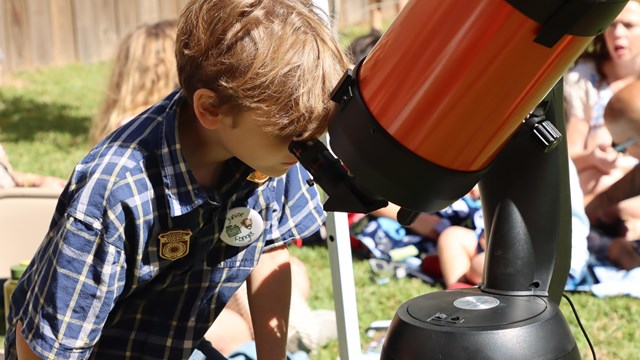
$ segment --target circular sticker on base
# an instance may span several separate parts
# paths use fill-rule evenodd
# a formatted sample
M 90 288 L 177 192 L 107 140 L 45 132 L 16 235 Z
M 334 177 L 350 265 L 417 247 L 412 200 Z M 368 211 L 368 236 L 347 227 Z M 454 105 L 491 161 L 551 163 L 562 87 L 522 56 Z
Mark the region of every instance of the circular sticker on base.
M 226 244 L 239 247 L 248 245 L 254 242 L 262 235 L 264 228 L 264 223 L 262 218 L 257 211 L 249 208 L 243 208 L 239 207 L 228 210 L 223 230 L 220 237 Z

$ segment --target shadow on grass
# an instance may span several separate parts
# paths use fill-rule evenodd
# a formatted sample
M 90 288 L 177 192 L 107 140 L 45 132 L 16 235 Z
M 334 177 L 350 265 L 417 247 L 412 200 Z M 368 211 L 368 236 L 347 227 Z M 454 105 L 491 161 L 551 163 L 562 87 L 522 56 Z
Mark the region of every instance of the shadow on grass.
M 0 129 L 3 135 L 3 141 L 34 141 L 37 133 L 65 133 L 74 138 L 86 136 L 90 122 L 90 118 L 86 116 L 79 116 L 74 113 L 75 108 L 66 104 L 55 104 L 42 102 L 29 98 L 21 96 L 13 96 L 0 93 Z

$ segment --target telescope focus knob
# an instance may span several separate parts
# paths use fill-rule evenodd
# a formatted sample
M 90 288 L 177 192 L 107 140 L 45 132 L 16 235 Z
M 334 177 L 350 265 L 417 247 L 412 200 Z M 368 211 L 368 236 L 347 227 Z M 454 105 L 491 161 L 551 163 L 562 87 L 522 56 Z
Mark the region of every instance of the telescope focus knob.
M 557 146 L 562 138 L 562 134 L 558 131 L 551 121 L 547 120 L 545 114 L 546 111 L 544 106 L 537 106 L 525 121 L 525 124 L 530 128 L 532 137 L 536 143 L 545 153 L 548 152 Z
M 547 120 L 544 120 L 534 125 L 532 129 L 532 134 L 536 142 L 541 148 L 545 153 L 553 149 L 559 144 L 562 137 L 561 133 L 559 132 L 551 122 Z

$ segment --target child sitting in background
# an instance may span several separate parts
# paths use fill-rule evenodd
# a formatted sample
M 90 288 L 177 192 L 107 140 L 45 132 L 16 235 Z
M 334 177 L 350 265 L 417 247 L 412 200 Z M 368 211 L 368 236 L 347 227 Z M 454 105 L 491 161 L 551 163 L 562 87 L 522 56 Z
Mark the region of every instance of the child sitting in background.
M 438 257 L 444 282 L 447 288 L 456 288 L 479 284 L 482 280 L 484 267 L 485 250 L 488 242 L 485 236 L 483 213 L 480 209 L 479 189 L 474 188 L 469 194 L 449 207 L 465 209 L 465 205 L 461 206 L 455 205 L 464 199 L 470 210 L 465 217 L 456 216 L 463 220 L 441 231 L 438 241 Z M 584 210 L 583 194 L 580 184 L 577 170 L 572 160 L 568 158 L 568 171 L 569 177 L 572 227 L 571 236 L 571 257 L 569 275 L 566 283 L 567 287 L 571 289 L 584 278 L 589 254 L 587 247 L 587 236 L 589 232 L 589 222 Z M 445 213 L 450 212 L 445 208 Z M 460 212 L 461 216 L 466 212 Z M 428 263 L 426 258 L 424 264 Z
M 119 44 L 113 64 L 104 99 L 100 110 L 92 120 L 89 136 L 92 145 L 96 144 L 110 133 L 164 97 L 170 92 L 178 87 L 178 79 L 175 54 L 176 20 L 165 20 L 156 23 L 141 25 L 124 37 Z
M 440 267 L 445 287 L 450 289 L 471 286 L 479 283 L 482 277 L 484 262 L 484 251 L 486 247 L 483 215 L 481 207 L 479 189 L 476 185 L 469 193 L 446 208 L 437 213 L 442 218 L 437 227 L 438 234 L 437 251 Z
M 394 255 L 396 249 L 416 248 L 411 254 L 419 258 L 421 263 L 421 270 L 428 275 L 444 276 L 446 286 L 461 281 L 460 279 L 469 269 L 470 263 L 466 267 L 462 266 L 471 260 L 483 234 L 484 226 L 479 197 L 479 191 L 476 185 L 469 193 L 446 208 L 434 213 L 420 213 L 414 223 L 406 227 L 397 222 L 396 216 L 399 206 L 392 204 L 363 217 L 351 217 L 352 223 L 351 228 L 352 242 L 355 251 L 360 251 L 364 247 L 367 253 L 376 258 L 387 260 L 398 260 Z M 472 250 L 466 251 L 469 239 L 473 239 Z M 401 252 L 406 255 L 410 252 Z M 436 253 L 439 257 L 433 257 Z M 449 283 L 446 279 L 452 279 Z
M 3 189 L 17 187 L 31 187 L 48 188 L 62 190 L 66 183 L 66 180 L 55 177 L 31 173 L 27 173 L 14 171 L 9 160 L 9 158 L 1 144 L 0 146 L 0 189 Z
M 592 231 L 589 237 L 589 249 L 600 260 L 608 260 L 620 267 L 627 270 L 640 266 L 640 190 L 640 167 L 637 165 L 627 174 L 602 193 L 598 195 L 588 204 L 586 211 L 592 225 Z M 640 81 L 636 80 L 623 88 L 613 95 L 606 107 L 604 112 L 605 124 L 611 134 L 614 144 L 614 149 L 640 159 Z

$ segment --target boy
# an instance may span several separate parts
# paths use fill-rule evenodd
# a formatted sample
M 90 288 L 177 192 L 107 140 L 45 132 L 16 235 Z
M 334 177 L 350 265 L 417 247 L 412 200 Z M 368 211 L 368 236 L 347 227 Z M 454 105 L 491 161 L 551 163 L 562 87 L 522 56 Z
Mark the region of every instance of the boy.
M 601 259 L 607 259 L 622 268 L 628 270 L 640 266 L 639 232 L 640 218 L 640 166 L 636 165 L 633 169 L 609 188 L 598 195 L 588 204 L 586 211 L 594 229 L 589 236 L 589 245 L 591 252 Z M 605 124 L 611 135 L 614 143 L 613 147 L 619 152 L 623 152 L 638 159 L 640 154 L 640 81 L 636 80 L 623 88 L 613 95 L 606 107 L 604 112 Z
M 328 96 L 348 65 L 341 47 L 307 0 L 191 0 L 179 17 L 176 54 L 181 88 L 104 139 L 76 167 L 61 197 L 49 231 L 13 294 L 6 343 L 6 358 L 31 358 L 188 359 L 230 297 L 246 278 L 259 359 L 284 359 L 291 281 L 286 242 L 316 232 L 324 218 L 317 191 L 304 182 L 309 176 L 288 151 L 289 141 L 320 135 L 325 130 L 331 107 Z

